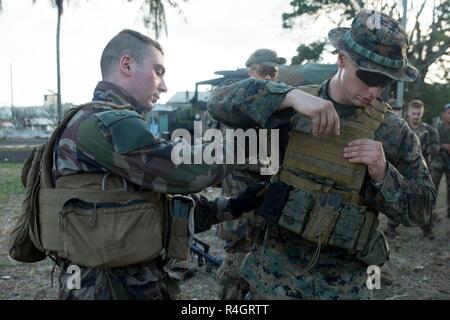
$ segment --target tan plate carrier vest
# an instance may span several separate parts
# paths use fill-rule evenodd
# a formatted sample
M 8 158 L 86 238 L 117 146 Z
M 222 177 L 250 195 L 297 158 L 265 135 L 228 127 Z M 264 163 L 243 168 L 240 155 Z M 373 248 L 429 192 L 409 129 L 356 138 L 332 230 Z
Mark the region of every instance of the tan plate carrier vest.
M 343 158 L 343 148 L 352 140 L 365 138 L 374 140 L 374 133 L 383 121 L 387 109 L 381 101 L 373 100 L 369 107 L 358 109 L 359 113 L 354 120 L 340 120 L 340 136 L 331 134 L 325 138 L 316 138 L 310 133 L 311 121 L 300 117 L 293 123 L 295 129 L 291 131 L 282 168 L 279 174 L 280 180 L 294 187 L 284 208 L 278 223 L 281 226 L 298 234 L 306 240 L 323 245 L 329 245 L 345 249 L 352 253 L 361 251 L 378 225 L 377 215 L 367 209 L 362 204 L 360 193 L 366 173 L 366 166 L 361 164 L 352 164 Z M 328 205 L 320 205 L 320 200 L 329 198 L 336 195 L 343 198 L 339 208 Z M 299 88 L 309 93 L 317 96 L 320 88 L 311 86 Z
M 163 254 L 176 259 L 185 259 L 189 256 L 187 219 L 176 225 L 172 223 L 165 196 L 151 191 L 137 191 L 137 186 L 127 183 L 124 179 L 108 174 L 85 173 L 60 177 L 54 184 L 52 173 L 54 148 L 60 135 L 68 122 L 84 105 L 71 110 L 53 133 L 43 152 L 39 168 L 40 185 L 35 194 L 33 215 L 30 236 L 36 248 L 48 254 L 67 259 L 76 264 L 88 267 L 106 266 L 113 267 L 120 267 L 151 260 Z M 114 109 L 119 106 L 110 104 Z

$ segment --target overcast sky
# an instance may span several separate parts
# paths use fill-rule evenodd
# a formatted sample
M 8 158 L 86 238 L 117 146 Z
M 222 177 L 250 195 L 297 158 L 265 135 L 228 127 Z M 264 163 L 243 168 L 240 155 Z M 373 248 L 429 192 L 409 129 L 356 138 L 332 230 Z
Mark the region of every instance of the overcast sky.
M 191 0 L 181 5 L 187 22 L 172 8 L 167 7 L 168 36 L 159 39 L 165 51 L 167 93 L 162 95 L 160 102 L 165 102 L 178 91 L 194 90 L 196 82 L 216 77 L 214 70 L 232 70 L 243 67 L 248 56 L 256 49 L 265 47 L 274 49 L 290 63 L 298 45 L 325 36 L 332 25 L 327 17 L 299 25 L 290 30 L 282 29 L 281 13 L 290 11 L 289 0 Z M 56 90 L 56 67 L 55 48 L 57 13 L 48 0 L 40 0 L 33 6 L 29 0 L 3 0 L 3 11 L 0 15 L 0 106 L 11 105 L 10 74 L 10 62 L 13 72 L 14 106 L 43 105 L 43 95 Z M 107 42 L 123 28 L 132 28 L 151 36 L 151 31 L 145 29 L 141 20 L 142 14 L 139 10 L 141 0 L 129 3 L 125 0 L 79 0 L 70 2 L 70 6 L 66 6 L 62 20 L 61 35 L 62 93 L 63 103 L 83 103 L 91 99 L 93 89 L 100 78 L 100 55 Z

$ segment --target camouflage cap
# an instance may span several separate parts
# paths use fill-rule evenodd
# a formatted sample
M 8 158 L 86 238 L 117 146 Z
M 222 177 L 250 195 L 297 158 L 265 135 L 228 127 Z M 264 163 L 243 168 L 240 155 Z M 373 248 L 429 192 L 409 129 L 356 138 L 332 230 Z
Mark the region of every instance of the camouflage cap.
M 252 53 L 251 56 L 247 59 L 246 63 L 246 67 L 250 67 L 253 64 L 258 64 L 269 67 L 276 67 L 280 65 L 284 65 L 286 63 L 286 59 L 281 57 L 278 57 L 276 52 L 272 50 L 268 49 L 259 49 Z
M 393 79 L 400 81 L 414 81 L 418 75 L 418 70 L 408 62 L 406 53 L 408 45 L 407 35 L 399 22 L 388 16 L 380 12 L 373 10 L 361 10 L 355 17 L 350 28 L 345 28 L 341 27 L 332 29 L 328 34 L 328 38 L 333 46 L 342 52 L 362 70 L 381 73 Z

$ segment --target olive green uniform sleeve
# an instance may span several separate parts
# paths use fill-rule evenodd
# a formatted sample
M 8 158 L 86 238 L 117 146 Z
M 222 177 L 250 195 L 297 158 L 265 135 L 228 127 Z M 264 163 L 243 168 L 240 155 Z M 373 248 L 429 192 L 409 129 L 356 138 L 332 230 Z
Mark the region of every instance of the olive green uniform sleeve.
M 78 151 L 98 165 L 115 174 L 139 186 L 156 192 L 185 194 L 198 192 L 207 187 L 219 183 L 232 168 L 225 165 L 199 163 L 201 164 L 175 164 L 172 160 L 172 150 L 181 146 L 182 140 L 167 142 L 163 140 L 156 140 L 146 127 L 145 122 L 136 112 L 126 110 L 122 111 L 109 111 L 98 114 L 82 122 L 77 133 L 76 142 Z M 180 148 L 181 154 L 188 153 L 189 158 L 194 162 L 195 153 L 199 153 L 200 158 L 207 144 L 196 148 Z M 217 148 L 225 148 L 222 143 Z
M 243 129 L 256 127 L 267 128 L 273 128 L 289 121 L 291 117 L 295 115 L 294 110 L 288 109 L 277 111 L 285 96 L 293 87 L 284 84 L 263 80 L 258 80 L 254 78 L 249 78 L 244 80 L 226 82 L 214 89 L 208 101 L 208 110 L 212 117 L 224 124 L 233 128 L 241 128 Z
M 422 155 L 419 142 L 417 137 L 404 121 L 388 113 L 385 120 L 375 134 L 375 139 L 382 142 L 387 162 L 387 172 L 383 184 L 377 188 L 372 183 L 368 182 L 364 193 L 365 203 L 373 210 L 382 212 L 392 220 L 407 226 L 419 226 L 427 222 L 430 218 L 432 207 L 436 197 L 436 191 L 427 167 L 425 160 Z
M 213 200 L 207 200 L 204 196 L 198 195 L 191 195 L 195 202 L 194 220 L 195 228 L 195 233 L 203 232 L 208 230 L 214 225 L 226 221 L 235 219 L 231 211 L 230 202 L 228 197 L 220 196 Z
M 439 150 L 440 150 L 439 135 L 437 130 L 433 127 L 429 125 L 427 125 L 427 129 L 429 133 L 429 145 L 427 148 L 427 155 L 429 155 L 432 157 L 433 157 L 438 154 Z

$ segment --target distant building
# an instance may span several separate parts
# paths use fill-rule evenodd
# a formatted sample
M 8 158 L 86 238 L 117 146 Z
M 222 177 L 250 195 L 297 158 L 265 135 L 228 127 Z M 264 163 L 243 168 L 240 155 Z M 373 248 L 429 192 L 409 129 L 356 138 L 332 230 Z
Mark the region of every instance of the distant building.
M 12 121 L 8 120 L 6 120 L 0 119 L 0 129 L 14 129 L 15 127 L 15 126 Z
M 44 107 L 55 107 L 57 104 L 57 95 L 55 94 L 47 94 L 45 95 L 44 96 Z
M 52 120 L 47 118 L 34 118 L 29 120 L 29 125 L 31 130 L 35 130 L 47 132 L 52 132 L 54 128 L 54 125 Z

